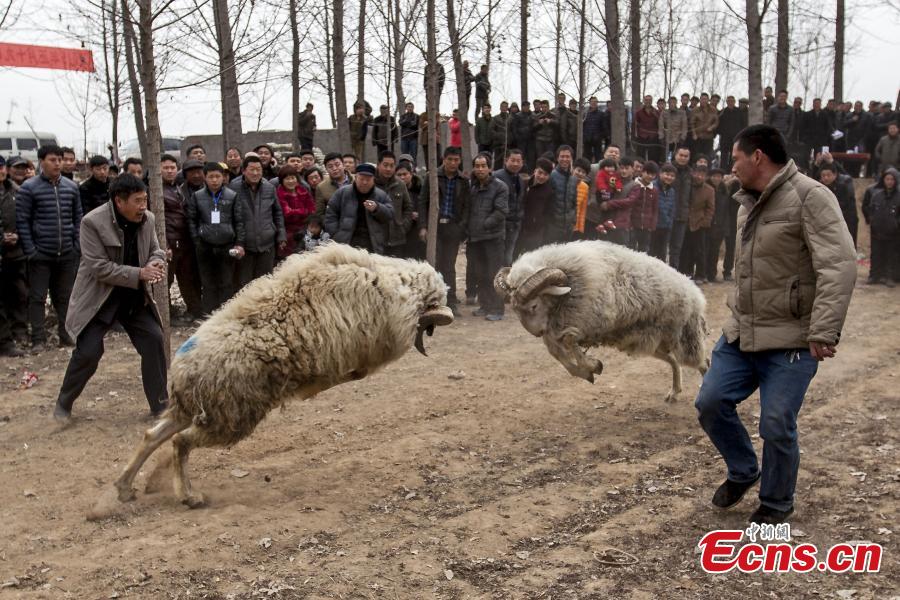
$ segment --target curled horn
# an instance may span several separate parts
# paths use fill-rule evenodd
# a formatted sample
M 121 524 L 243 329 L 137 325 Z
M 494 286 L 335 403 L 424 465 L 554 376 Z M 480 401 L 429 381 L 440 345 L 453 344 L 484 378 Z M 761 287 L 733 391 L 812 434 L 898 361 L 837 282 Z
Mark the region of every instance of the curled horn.
M 567 280 L 567 275 L 560 269 L 547 267 L 536 272 L 523 282 L 516 290 L 516 299 L 520 304 L 528 301 L 545 288 L 549 286 L 561 286 L 566 284 Z
M 506 297 L 511 293 L 511 289 L 508 283 L 508 276 L 510 271 L 510 267 L 504 267 L 499 270 L 494 279 L 494 287 L 496 292 L 502 297 Z

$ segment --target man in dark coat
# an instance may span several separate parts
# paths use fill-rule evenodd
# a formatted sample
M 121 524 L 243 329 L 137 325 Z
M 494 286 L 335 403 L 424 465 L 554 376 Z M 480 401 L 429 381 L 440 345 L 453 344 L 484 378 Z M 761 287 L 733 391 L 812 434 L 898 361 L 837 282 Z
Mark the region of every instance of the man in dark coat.
M 726 99 L 726 105 L 719 114 L 719 123 L 717 131 L 719 135 L 720 157 L 720 164 L 723 170 L 729 170 L 731 166 L 731 156 L 733 143 L 735 138 L 740 131 L 747 126 L 747 112 L 735 106 L 735 96 L 728 96 Z
M 327 203 L 324 228 L 336 242 L 348 244 L 378 254 L 384 254 L 388 234 L 389 224 L 395 213 L 390 197 L 375 186 L 376 167 L 370 163 L 363 163 L 357 166 L 353 184 L 339 188 Z
M 27 335 L 27 323 L 26 319 L 27 295 L 26 259 L 16 229 L 16 194 L 19 187 L 8 177 L 5 159 L 0 155 L 0 232 L 2 236 L 0 263 L 0 356 L 10 356 L 17 357 L 25 355 L 18 345 L 24 343 Z

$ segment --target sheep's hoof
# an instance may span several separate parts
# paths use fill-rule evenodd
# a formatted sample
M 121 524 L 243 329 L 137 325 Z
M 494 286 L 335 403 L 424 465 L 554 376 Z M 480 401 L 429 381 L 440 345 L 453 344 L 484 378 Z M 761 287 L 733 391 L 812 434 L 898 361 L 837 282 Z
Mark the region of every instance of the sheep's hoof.
M 666 403 L 674 403 L 678 401 L 680 392 L 674 390 L 670 390 L 668 394 L 666 395 L 665 400 Z
M 603 371 L 604 366 L 602 362 L 598 360 L 596 360 L 593 369 L 593 373 L 597 375 L 601 375 Z
M 595 378 L 593 373 L 590 373 L 585 376 L 584 377 L 585 380 L 592 384 L 595 382 Z
M 135 500 L 136 496 L 136 492 L 130 485 L 126 487 L 118 482 L 115 485 L 117 492 L 117 497 L 120 502 L 129 502 Z
M 181 503 L 192 509 L 199 508 L 205 505 L 206 501 L 202 493 L 197 492 L 193 492 L 186 495 L 181 501 Z

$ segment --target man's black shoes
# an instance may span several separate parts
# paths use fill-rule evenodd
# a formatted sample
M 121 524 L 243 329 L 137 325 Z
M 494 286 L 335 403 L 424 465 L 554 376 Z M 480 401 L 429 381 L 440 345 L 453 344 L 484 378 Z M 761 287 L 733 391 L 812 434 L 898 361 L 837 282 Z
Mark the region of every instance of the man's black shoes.
M 781 511 L 761 504 L 751 516 L 748 522 L 760 524 L 777 524 L 784 523 L 794 511 L 792 507 L 786 511 Z
M 743 483 L 738 483 L 727 479 L 716 491 L 712 499 L 712 504 L 721 509 L 728 509 L 738 504 L 742 499 L 746 493 L 759 479 L 759 474 L 755 479 L 751 481 Z

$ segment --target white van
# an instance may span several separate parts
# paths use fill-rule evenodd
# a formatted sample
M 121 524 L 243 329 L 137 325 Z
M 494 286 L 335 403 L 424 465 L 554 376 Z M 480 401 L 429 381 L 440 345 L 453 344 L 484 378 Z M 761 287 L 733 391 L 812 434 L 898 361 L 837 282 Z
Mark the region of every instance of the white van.
M 56 136 L 52 133 L 24 131 L 9 131 L 5 132 L 0 132 L 0 155 L 7 159 L 13 156 L 20 156 L 37 164 L 38 159 L 37 155 L 37 151 L 40 146 L 51 145 L 58 145 Z
M 162 137 L 162 153 L 172 155 L 175 159 L 180 161 L 182 138 L 174 137 Z M 142 158 L 141 155 L 139 143 L 137 139 L 132 139 L 120 143 L 119 154 L 120 159 L 124 160 L 131 157 Z

